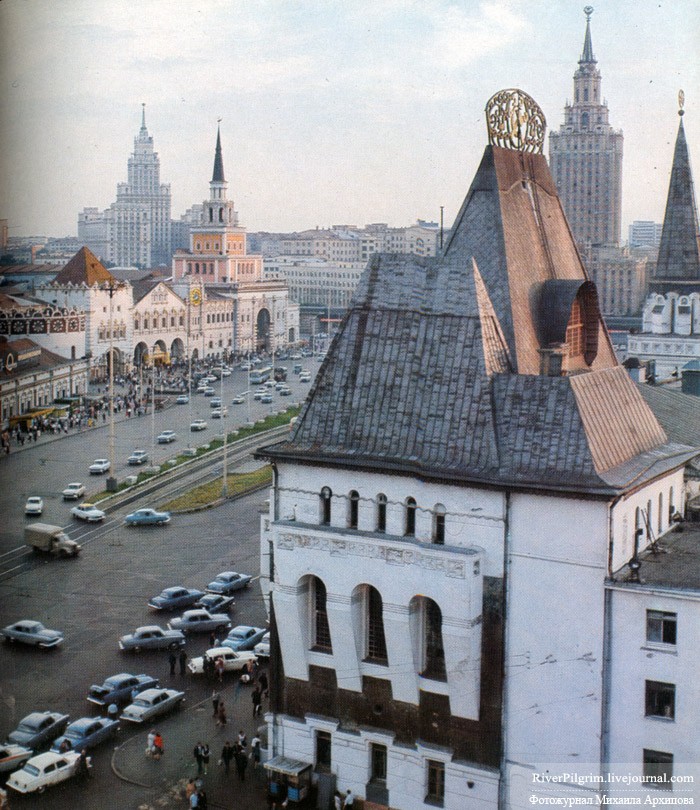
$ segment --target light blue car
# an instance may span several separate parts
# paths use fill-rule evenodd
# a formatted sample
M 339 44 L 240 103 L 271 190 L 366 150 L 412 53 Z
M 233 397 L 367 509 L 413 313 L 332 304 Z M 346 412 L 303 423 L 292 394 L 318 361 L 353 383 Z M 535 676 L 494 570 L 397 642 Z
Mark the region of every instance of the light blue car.
M 43 648 L 53 648 L 63 643 L 64 637 L 62 632 L 45 628 L 42 623 L 32 620 L 23 620 L 3 628 L 0 633 L 9 643 L 18 642 Z
M 91 748 L 115 736 L 119 729 L 119 721 L 110 718 L 88 717 L 82 717 L 68 725 L 63 735 L 54 740 L 51 750 L 59 753 L 63 753 L 68 750 L 80 751 Z
M 235 651 L 252 650 L 258 642 L 260 642 L 267 631 L 265 628 L 260 628 L 240 625 L 230 631 L 226 639 L 222 642 L 221 646 L 229 647 Z
M 216 576 L 215 579 L 206 586 L 206 592 L 224 595 L 232 593 L 249 585 L 252 579 L 252 575 L 241 574 L 234 571 L 224 571 Z
M 126 516 L 125 521 L 125 525 L 164 525 L 170 522 L 171 516 L 169 512 L 159 512 L 151 508 L 142 508 Z

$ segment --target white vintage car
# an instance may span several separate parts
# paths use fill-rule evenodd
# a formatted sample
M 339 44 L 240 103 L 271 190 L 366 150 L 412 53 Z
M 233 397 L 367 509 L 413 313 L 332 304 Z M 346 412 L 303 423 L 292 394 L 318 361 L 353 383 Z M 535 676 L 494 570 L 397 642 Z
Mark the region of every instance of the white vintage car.
M 62 754 L 51 752 L 43 753 L 28 760 L 21 769 L 12 773 L 7 782 L 7 786 L 20 793 L 42 792 L 48 787 L 68 779 L 77 773 L 80 754 L 74 751 L 69 751 Z
M 206 651 L 203 656 L 192 658 L 188 663 L 188 670 L 193 674 L 202 674 L 204 671 L 204 661 L 205 657 L 214 663 L 217 658 L 222 658 L 224 663 L 224 671 L 239 671 L 245 668 L 248 662 L 256 660 L 256 655 L 251 651 L 245 651 L 237 652 L 227 647 L 216 647 Z
M 3 773 L 15 770 L 32 756 L 32 750 L 20 745 L 9 743 L 3 743 L 0 747 L 0 773 Z
M 185 698 L 185 693 L 176 690 L 163 688 L 152 688 L 141 692 L 130 705 L 126 707 L 121 715 L 121 719 L 137 723 L 145 722 L 180 705 Z

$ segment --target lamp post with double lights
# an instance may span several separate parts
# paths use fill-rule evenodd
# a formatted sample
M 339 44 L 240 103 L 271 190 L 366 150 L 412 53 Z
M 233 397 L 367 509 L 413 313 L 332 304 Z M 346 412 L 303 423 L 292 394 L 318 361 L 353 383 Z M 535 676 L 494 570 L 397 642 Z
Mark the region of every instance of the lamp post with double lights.
M 109 294 L 109 352 L 108 356 L 109 386 L 109 407 L 110 411 L 109 434 L 109 450 L 110 474 L 106 481 L 105 487 L 108 492 L 117 492 L 117 480 L 114 474 L 115 464 L 115 429 L 114 406 L 114 350 L 113 331 L 114 327 L 113 316 L 113 299 L 114 293 L 121 285 L 115 285 L 115 278 L 110 279 L 108 290 Z

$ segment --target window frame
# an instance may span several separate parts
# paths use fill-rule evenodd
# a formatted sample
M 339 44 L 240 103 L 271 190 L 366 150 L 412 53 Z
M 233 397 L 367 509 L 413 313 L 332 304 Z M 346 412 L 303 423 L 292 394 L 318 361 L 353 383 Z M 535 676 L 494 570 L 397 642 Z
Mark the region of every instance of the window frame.
M 646 644 L 662 649 L 674 649 L 677 647 L 678 635 L 678 614 L 674 612 L 654 609 L 646 609 Z M 658 638 L 652 638 L 652 622 L 658 622 Z M 668 633 L 665 631 L 668 627 Z
M 315 770 L 325 773 L 330 773 L 332 769 L 332 732 L 321 729 L 315 729 Z M 325 751 L 327 751 L 327 758 L 325 755 Z M 323 751 L 323 756 L 320 755 Z
M 645 787 L 652 787 L 662 790 L 672 790 L 673 764 L 674 758 L 672 753 L 644 748 L 642 756 L 642 764 L 643 774 L 644 778 L 653 777 L 665 776 L 665 781 L 645 781 Z M 663 766 L 671 766 L 666 768 Z
M 665 720 L 670 721 L 675 721 L 676 701 L 676 685 L 671 683 L 652 680 L 645 680 L 645 717 Z
M 369 783 L 378 784 L 382 786 L 386 785 L 388 766 L 388 749 L 386 745 L 379 743 L 371 742 L 369 748 Z
M 444 806 L 445 796 L 445 763 L 439 760 L 426 759 L 425 764 L 425 777 L 426 778 L 424 803 L 436 806 Z

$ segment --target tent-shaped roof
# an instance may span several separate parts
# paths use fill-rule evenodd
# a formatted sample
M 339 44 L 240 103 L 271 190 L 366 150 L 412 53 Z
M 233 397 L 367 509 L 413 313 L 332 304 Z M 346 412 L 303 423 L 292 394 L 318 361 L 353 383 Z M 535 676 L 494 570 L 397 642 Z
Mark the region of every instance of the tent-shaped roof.
M 82 247 L 55 277 L 54 283 L 61 285 L 70 283 L 76 285 L 84 284 L 90 286 L 111 281 L 115 279 L 91 251 L 86 247 Z

